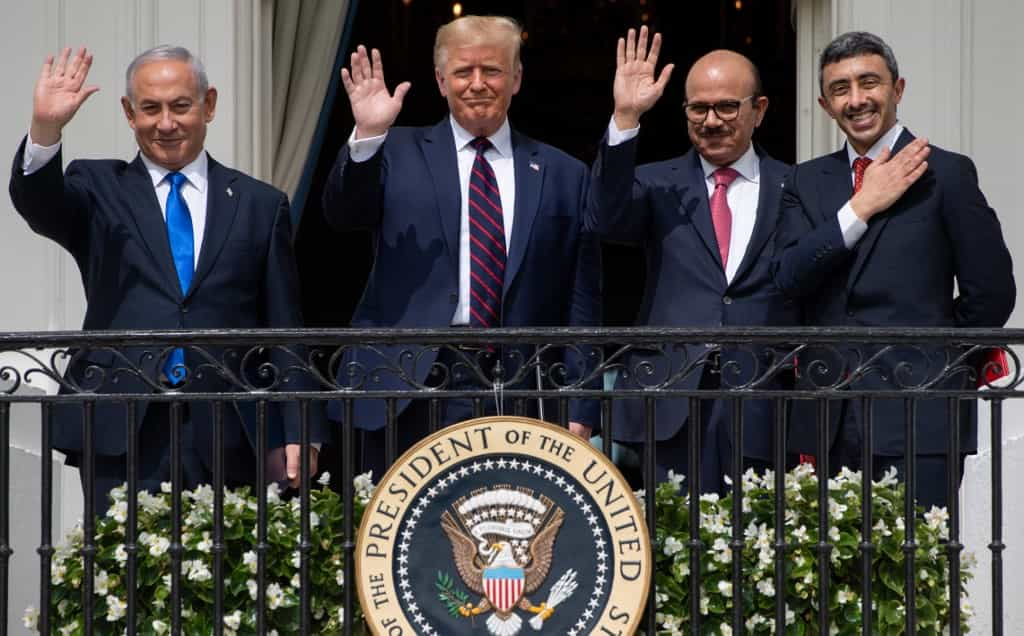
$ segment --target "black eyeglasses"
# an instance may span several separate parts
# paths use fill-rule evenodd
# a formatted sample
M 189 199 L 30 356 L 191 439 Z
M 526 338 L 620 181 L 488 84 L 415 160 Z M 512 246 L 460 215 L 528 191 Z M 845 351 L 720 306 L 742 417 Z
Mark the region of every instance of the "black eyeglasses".
M 756 97 L 756 95 L 752 95 L 739 100 L 724 100 L 713 104 L 696 102 L 684 104 L 683 108 L 688 121 L 695 124 L 700 124 L 704 122 L 708 116 L 709 112 L 714 111 L 717 118 L 723 121 L 731 121 L 737 118 L 743 103 Z

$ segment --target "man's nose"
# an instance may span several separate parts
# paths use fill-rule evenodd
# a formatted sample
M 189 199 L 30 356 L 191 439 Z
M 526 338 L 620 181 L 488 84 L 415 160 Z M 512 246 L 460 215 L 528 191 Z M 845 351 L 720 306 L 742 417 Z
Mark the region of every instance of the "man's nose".
M 157 128 L 162 131 L 169 131 L 175 129 L 176 123 L 170 110 L 165 108 L 161 113 L 160 117 L 157 123 Z

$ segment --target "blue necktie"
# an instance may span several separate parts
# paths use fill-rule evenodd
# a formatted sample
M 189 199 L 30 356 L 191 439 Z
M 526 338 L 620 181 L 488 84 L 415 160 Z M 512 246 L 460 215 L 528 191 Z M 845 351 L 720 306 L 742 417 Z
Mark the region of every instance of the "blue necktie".
M 171 187 L 166 202 L 166 222 L 170 247 L 183 296 L 187 293 L 193 277 L 194 259 L 194 242 L 192 220 L 187 204 L 181 192 L 181 187 L 186 181 L 186 177 L 177 171 L 166 175 Z M 177 384 L 185 379 L 185 368 L 184 349 L 176 348 L 170 354 L 164 366 L 164 374 L 172 383 Z
M 485 151 L 493 146 L 487 138 L 479 137 L 470 142 L 476 153 L 469 180 L 468 209 L 470 248 L 470 325 L 476 327 L 491 327 L 501 325 L 501 302 L 506 262 L 506 248 L 502 206 L 496 177 L 490 164 L 484 156 Z

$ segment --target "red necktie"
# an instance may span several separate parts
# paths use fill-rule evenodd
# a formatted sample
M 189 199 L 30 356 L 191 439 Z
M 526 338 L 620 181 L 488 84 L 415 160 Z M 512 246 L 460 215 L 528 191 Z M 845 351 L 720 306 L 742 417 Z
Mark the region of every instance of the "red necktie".
M 711 216 L 718 245 L 723 269 L 725 269 L 729 253 L 729 245 L 731 237 L 732 213 L 728 205 L 727 192 L 729 185 L 739 176 L 738 172 L 730 168 L 721 168 L 711 173 L 715 180 L 715 188 L 710 199 Z
M 470 326 L 479 327 L 499 326 L 501 321 L 501 302 L 506 261 L 506 248 L 501 201 L 496 177 L 491 166 L 484 156 L 485 151 L 492 147 L 488 139 L 479 136 L 470 143 L 477 152 L 470 174 L 468 198 L 468 211 L 470 247 Z
M 862 186 L 866 169 L 872 162 L 871 158 L 859 157 L 853 161 L 854 181 L 854 193 L 859 192 Z

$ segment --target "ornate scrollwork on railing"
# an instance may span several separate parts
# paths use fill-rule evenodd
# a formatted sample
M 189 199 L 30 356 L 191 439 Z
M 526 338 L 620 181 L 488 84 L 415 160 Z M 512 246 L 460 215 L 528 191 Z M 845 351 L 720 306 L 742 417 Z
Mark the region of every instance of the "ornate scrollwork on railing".
M 303 332 L 290 333 L 279 341 L 256 342 L 228 337 L 215 341 L 163 340 L 157 345 L 132 341 L 94 343 L 69 341 L 65 347 L 31 348 L 19 347 L 0 350 L 0 395 L 13 395 L 28 386 L 57 385 L 64 394 L 129 393 L 175 393 L 202 391 L 255 393 L 289 391 L 332 393 L 438 391 L 449 389 L 456 377 L 470 379 L 483 390 L 510 389 L 569 391 L 600 389 L 608 372 L 620 378 L 619 388 L 644 391 L 702 390 L 701 378 L 708 372 L 718 374 L 718 389 L 746 393 L 779 389 L 781 378 L 796 379 L 796 388 L 821 392 L 860 390 L 936 391 L 988 389 L 1017 390 L 1024 379 L 1020 357 L 1009 345 L 978 344 L 959 340 L 912 342 L 839 342 L 835 337 L 735 342 L 722 337 L 713 344 L 694 339 L 614 343 L 616 330 L 608 330 L 607 343 L 590 338 L 582 343 L 516 339 L 509 343 L 468 347 L 450 340 L 423 345 L 372 341 L 338 344 L 296 344 Z M 187 364 L 180 382 L 171 386 L 161 372 L 174 349 L 185 348 Z

